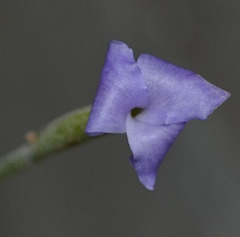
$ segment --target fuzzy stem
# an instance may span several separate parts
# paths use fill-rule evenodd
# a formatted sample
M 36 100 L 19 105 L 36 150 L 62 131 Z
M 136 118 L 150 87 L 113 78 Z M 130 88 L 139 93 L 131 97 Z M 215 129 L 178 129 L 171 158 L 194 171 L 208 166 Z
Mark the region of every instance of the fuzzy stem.
M 38 161 L 42 160 L 50 155 L 66 149 L 75 145 L 84 143 L 93 139 L 87 136 L 84 131 L 89 115 L 90 111 L 90 107 L 86 107 L 84 108 L 75 110 L 61 117 L 56 119 L 51 122 L 43 129 L 39 132 L 31 132 L 27 133 L 26 137 L 27 143 L 0 158 L 0 181 L 7 176 L 28 167 L 32 164 Z

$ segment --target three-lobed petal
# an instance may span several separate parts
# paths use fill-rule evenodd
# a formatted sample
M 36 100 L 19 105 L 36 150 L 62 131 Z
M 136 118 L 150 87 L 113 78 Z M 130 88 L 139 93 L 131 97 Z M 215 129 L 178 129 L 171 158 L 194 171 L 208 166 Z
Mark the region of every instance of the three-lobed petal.
M 185 69 L 176 66 L 163 60 L 147 54 L 141 54 L 136 63 L 134 59 L 133 52 L 125 43 L 118 41 L 111 41 L 109 47 L 101 77 L 97 94 L 92 109 L 86 129 L 86 133 L 90 135 L 98 135 L 104 133 L 127 133 L 128 141 L 133 154 L 130 160 L 136 172 L 141 183 L 149 190 L 153 190 L 156 178 L 157 170 L 163 159 L 166 153 L 183 128 L 187 121 L 194 119 L 205 119 L 220 105 L 231 95 L 229 93 L 211 84 L 197 74 Z M 134 117 L 131 114 L 131 110 L 135 108 L 143 108 L 142 112 Z

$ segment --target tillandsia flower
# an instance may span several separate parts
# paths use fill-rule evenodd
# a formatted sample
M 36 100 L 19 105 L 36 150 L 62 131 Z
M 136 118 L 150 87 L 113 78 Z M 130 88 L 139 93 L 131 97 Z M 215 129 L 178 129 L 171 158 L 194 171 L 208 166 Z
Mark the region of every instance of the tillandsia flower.
M 187 122 L 193 119 L 205 119 L 220 105 L 231 95 L 229 93 L 211 84 L 197 74 L 185 69 L 179 67 L 151 55 L 141 54 L 136 62 L 132 51 L 125 43 L 118 41 L 111 41 L 109 47 L 104 65 L 98 90 L 91 112 L 86 129 L 86 133 L 93 136 L 105 133 L 126 133 L 130 147 L 132 152 L 131 163 L 135 170 L 141 183 L 149 190 L 153 190 L 156 178 L 157 171 L 166 153 Z

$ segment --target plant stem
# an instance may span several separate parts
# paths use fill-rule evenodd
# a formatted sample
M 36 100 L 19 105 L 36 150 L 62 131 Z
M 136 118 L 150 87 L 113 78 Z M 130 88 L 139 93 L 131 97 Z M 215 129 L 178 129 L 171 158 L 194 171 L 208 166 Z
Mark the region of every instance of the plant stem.
M 27 143 L 21 146 L 15 150 L 7 154 L 0 158 L 0 181 L 7 176 L 28 167 L 32 164 L 38 161 L 42 160 L 50 155 L 66 149 L 74 145 L 81 144 L 88 141 L 94 139 L 86 135 L 84 131 L 86 126 L 90 111 L 90 106 L 84 108 L 73 111 L 61 117 L 54 120 L 47 125 L 44 129 L 39 132 L 31 132 L 27 133 L 26 137 Z

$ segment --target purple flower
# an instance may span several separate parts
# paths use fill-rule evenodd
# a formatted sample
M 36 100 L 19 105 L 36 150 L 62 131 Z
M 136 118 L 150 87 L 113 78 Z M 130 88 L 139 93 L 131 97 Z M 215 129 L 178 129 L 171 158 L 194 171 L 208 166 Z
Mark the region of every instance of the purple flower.
M 220 105 L 231 95 L 229 93 L 211 84 L 200 76 L 188 70 L 176 66 L 163 60 L 147 54 L 141 54 L 136 62 L 134 58 L 133 52 L 125 43 L 118 41 L 111 41 L 109 47 L 98 90 L 92 109 L 86 129 L 86 133 L 93 136 L 105 133 L 126 133 L 130 147 L 132 151 L 131 163 L 135 170 L 141 183 L 149 190 L 153 190 L 156 178 L 157 171 L 166 153 L 187 122 L 193 119 L 205 119 Z M 135 117 L 132 113 L 136 113 Z

